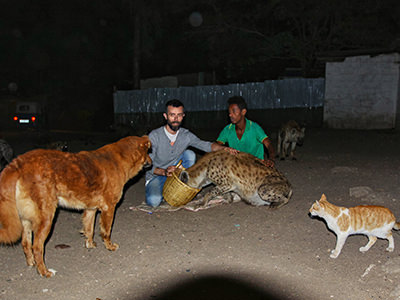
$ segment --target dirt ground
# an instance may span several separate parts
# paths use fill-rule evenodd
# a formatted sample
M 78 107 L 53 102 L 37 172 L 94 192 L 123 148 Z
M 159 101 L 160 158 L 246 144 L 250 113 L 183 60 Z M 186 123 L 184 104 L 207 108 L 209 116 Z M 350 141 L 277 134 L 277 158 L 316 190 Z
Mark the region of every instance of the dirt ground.
M 386 252 L 387 240 L 379 240 L 367 253 L 360 253 L 358 249 L 367 243 L 367 237 L 359 235 L 349 237 L 339 257 L 335 260 L 329 257 L 330 250 L 334 248 L 336 237 L 321 220 L 309 218 L 308 211 L 312 203 L 325 193 L 331 202 L 346 207 L 362 204 L 383 205 L 391 209 L 400 221 L 400 187 L 399 183 L 400 165 L 400 133 L 395 131 L 358 131 L 309 128 L 306 132 L 305 144 L 297 151 L 298 161 L 278 161 L 277 166 L 288 178 L 295 190 L 289 204 L 275 211 L 260 207 L 253 207 L 242 202 L 223 205 L 196 212 L 181 210 L 173 212 L 148 213 L 128 209 L 144 201 L 144 178 L 142 173 L 126 184 L 124 195 L 116 212 L 111 239 L 121 246 L 114 254 L 105 249 L 98 235 L 98 223 L 95 238 L 98 248 L 90 250 L 84 249 L 84 240 L 79 234 L 81 212 L 59 210 L 52 233 L 46 244 L 45 260 L 48 267 L 58 271 L 51 279 L 41 278 L 34 268 L 27 267 L 20 244 L 0 247 L 0 299 L 71 299 L 132 300 L 141 299 L 293 299 L 297 300 L 344 299 L 360 300 L 379 299 L 400 299 L 400 238 L 398 233 L 394 234 L 396 247 L 393 253 Z M 113 139 L 105 134 L 76 136 L 59 132 L 52 135 L 49 139 L 68 139 L 71 151 L 94 149 Z M 31 133 L 3 133 L 3 137 L 10 142 L 18 154 L 38 146 L 38 137 Z M 202 138 L 215 139 L 217 133 L 197 133 Z M 55 246 L 65 243 L 69 248 L 61 249 Z

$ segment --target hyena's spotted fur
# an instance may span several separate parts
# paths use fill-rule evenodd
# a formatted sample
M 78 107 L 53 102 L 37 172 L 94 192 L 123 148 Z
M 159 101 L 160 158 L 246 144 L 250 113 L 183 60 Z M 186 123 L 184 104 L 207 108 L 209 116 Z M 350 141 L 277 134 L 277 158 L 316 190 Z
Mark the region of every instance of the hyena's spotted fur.
M 241 152 L 235 155 L 222 151 L 210 152 L 205 155 L 193 166 L 181 172 L 180 179 L 191 187 L 200 188 L 212 183 L 215 185 L 204 197 L 202 205 L 206 206 L 209 200 L 215 197 L 231 192 L 235 193 L 248 203 L 256 206 L 267 205 L 272 208 L 278 208 L 287 203 L 292 195 L 292 188 L 286 177 L 275 168 L 268 167 L 263 164 L 263 161 L 247 153 Z M 229 193 L 231 202 L 233 196 Z
M 300 127 L 298 123 L 294 120 L 290 120 L 281 127 L 278 133 L 277 158 L 278 156 L 282 161 L 286 157 L 290 156 L 291 159 L 296 160 L 295 151 L 296 145 L 302 146 L 305 134 L 305 127 Z

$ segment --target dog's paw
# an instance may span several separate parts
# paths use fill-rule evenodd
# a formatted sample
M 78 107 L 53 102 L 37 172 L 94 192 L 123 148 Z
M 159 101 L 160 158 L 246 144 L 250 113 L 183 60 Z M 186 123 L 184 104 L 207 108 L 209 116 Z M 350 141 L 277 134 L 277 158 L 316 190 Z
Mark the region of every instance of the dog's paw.
M 118 249 L 119 247 L 119 245 L 115 243 L 109 242 L 104 242 L 106 249 L 111 250 L 109 251 L 114 251 Z
M 85 245 L 86 248 L 88 249 L 92 249 L 97 247 L 97 245 L 94 241 L 86 240 Z
M 49 269 L 47 270 L 46 268 L 46 270 L 42 272 L 38 270 L 39 274 L 43 277 L 49 278 L 55 276 L 55 275 L 57 271 L 53 269 Z
M 26 257 L 26 262 L 28 266 L 33 266 L 35 265 L 35 261 L 33 256 L 29 257 Z

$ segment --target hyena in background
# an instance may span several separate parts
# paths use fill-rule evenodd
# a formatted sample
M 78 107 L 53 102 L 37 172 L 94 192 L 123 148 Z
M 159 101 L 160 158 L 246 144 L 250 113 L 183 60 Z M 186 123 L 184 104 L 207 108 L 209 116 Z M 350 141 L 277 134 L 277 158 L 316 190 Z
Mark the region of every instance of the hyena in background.
M 13 151 L 12 147 L 5 141 L 6 140 L 0 139 L 0 172 L 2 171 L 5 166 L 9 163 L 10 163 L 13 158 Z
M 65 141 L 54 141 L 56 142 L 52 142 L 45 145 L 45 149 L 51 149 L 58 150 L 64 152 L 68 152 L 68 143 Z
M 281 160 L 284 160 L 289 155 L 292 160 L 296 160 L 295 152 L 296 145 L 302 146 L 305 134 L 305 127 L 300 127 L 298 123 L 294 120 L 290 120 L 281 127 L 278 133 L 277 157 L 280 157 Z

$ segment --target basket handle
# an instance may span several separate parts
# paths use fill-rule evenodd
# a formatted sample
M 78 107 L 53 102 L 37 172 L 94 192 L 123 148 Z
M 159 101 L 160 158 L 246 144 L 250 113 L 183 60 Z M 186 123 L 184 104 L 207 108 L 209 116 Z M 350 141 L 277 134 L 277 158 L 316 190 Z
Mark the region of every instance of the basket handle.
M 181 166 L 182 162 L 182 160 L 180 160 L 175 167 L 178 168 Z

